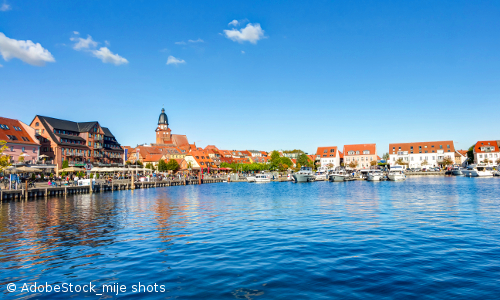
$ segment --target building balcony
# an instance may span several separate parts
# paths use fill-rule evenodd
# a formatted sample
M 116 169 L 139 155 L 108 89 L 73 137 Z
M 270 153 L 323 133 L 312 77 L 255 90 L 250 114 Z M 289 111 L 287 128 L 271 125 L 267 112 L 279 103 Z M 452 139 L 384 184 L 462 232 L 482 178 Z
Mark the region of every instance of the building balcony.
M 101 149 L 104 147 L 101 145 L 94 144 L 94 149 Z

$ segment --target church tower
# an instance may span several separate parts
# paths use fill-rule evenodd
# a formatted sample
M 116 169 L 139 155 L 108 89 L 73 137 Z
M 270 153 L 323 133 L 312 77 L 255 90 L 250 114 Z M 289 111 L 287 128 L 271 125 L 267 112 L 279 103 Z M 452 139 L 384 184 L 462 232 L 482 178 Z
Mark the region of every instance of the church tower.
M 164 108 L 162 108 L 161 114 L 160 114 L 158 122 L 158 126 L 156 130 L 156 144 L 171 144 L 172 142 L 171 135 L 171 131 L 169 127 L 167 115 L 166 114 Z

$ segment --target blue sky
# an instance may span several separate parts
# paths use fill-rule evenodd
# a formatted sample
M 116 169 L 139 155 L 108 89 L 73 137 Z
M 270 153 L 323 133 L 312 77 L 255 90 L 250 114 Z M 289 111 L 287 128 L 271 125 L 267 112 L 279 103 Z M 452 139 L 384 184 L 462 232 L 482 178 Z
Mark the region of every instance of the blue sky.
M 453 139 L 457 148 L 466 148 L 478 140 L 500 138 L 498 122 L 500 86 L 500 1 L 289 1 L 101 1 L 32 1 L 0 0 L 0 90 L 1 116 L 20 119 L 28 124 L 36 114 L 78 121 L 97 121 L 110 128 L 123 145 L 154 142 L 154 131 L 161 108 L 164 104 L 173 133 L 184 134 L 199 146 L 214 144 L 222 149 L 302 149 L 311 153 L 319 146 L 365 143 L 377 143 L 379 155 L 387 151 L 389 142 L 415 142 Z

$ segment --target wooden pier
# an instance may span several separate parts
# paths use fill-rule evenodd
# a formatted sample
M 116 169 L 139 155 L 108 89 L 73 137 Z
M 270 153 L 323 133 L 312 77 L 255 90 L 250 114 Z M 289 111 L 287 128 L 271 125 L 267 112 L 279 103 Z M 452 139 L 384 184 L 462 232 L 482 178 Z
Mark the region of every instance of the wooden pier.
M 202 180 L 196 179 L 182 179 L 147 182 L 134 182 L 133 184 L 127 180 L 121 180 L 110 183 L 103 182 L 94 184 L 91 191 L 91 186 L 75 186 L 41 187 L 29 188 L 26 192 L 26 189 L 4 190 L 0 190 L 0 201 L 9 201 L 33 199 L 37 199 L 58 196 L 107 192 L 114 191 L 136 189 L 142 189 L 162 187 L 186 185 L 191 185 L 223 182 L 225 179 L 217 178 L 207 178 Z

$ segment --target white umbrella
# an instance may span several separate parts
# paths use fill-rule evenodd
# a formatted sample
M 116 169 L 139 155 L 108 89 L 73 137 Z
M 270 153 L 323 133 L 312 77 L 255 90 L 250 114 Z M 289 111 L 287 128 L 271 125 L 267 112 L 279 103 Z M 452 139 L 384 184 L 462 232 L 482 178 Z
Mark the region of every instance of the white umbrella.
M 39 158 L 48 158 L 49 156 L 42 154 L 44 155 L 40 155 Z
M 18 155 L 24 157 L 29 156 L 30 156 L 30 155 L 26 153 L 21 153 L 23 154 Z
M 91 172 L 98 172 L 102 169 L 98 167 L 97 167 L 93 167 L 91 170 Z

